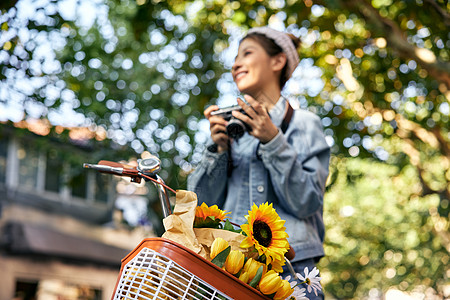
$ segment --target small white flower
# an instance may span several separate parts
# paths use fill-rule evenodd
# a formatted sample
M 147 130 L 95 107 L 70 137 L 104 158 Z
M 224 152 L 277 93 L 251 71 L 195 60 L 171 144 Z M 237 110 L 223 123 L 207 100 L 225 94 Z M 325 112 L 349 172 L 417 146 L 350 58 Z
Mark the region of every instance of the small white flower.
M 309 300 L 308 296 L 307 298 L 306 296 L 306 292 L 305 294 L 306 289 L 305 288 L 301 288 L 295 287 L 294 290 L 294 292 L 287 298 L 284 300 Z
M 297 281 L 295 281 L 295 280 L 291 282 L 290 279 L 291 281 L 291 275 L 289 275 L 285 277 L 285 280 L 291 283 L 290 284 L 291 289 L 295 287 L 297 285 Z M 292 278 L 295 279 L 297 278 Z
M 321 277 L 318 276 L 319 272 L 319 271 L 315 266 L 310 273 L 307 267 L 305 267 L 304 271 L 305 275 L 303 276 L 299 273 L 296 274 L 299 279 L 303 281 L 307 284 L 307 289 L 309 294 L 311 291 L 315 291 L 314 292 L 317 297 L 317 291 L 321 291 L 322 287 L 320 283 Z

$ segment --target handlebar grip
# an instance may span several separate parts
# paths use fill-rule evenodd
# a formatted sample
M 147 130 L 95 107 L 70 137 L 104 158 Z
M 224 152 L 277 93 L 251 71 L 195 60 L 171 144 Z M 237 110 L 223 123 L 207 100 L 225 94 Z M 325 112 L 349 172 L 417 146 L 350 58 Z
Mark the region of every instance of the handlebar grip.
M 137 177 L 139 174 L 139 172 L 136 167 L 135 167 L 128 165 L 123 164 L 116 162 L 102 160 L 100 161 L 99 161 L 98 165 L 102 165 L 115 168 L 120 168 L 123 170 L 121 175 L 124 176 Z
M 106 173 L 118 175 L 122 175 L 123 173 L 123 168 L 121 167 L 116 167 L 105 165 L 96 164 L 92 164 L 84 163 L 83 166 L 85 168 L 95 169 L 96 170 L 103 173 Z
M 133 178 L 131 179 L 136 182 L 140 182 L 139 173 L 139 171 L 134 167 L 114 162 L 101 160 L 98 164 L 95 165 L 91 164 L 86 164 L 86 163 L 82 166 L 85 168 L 90 168 L 95 169 L 100 172 L 122 176 L 128 176 Z
M 288 252 L 285 253 L 285 257 L 290 260 L 294 259 L 296 254 L 293 248 L 291 246 L 288 251 Z
M 133 169 L 137 170 L 136 167 L 119 163 L 117 162 L 102 160 L 101 159 L 98 163 L 99 165 L 103 165 L 112 167 L 116 167 L 129 169 Z

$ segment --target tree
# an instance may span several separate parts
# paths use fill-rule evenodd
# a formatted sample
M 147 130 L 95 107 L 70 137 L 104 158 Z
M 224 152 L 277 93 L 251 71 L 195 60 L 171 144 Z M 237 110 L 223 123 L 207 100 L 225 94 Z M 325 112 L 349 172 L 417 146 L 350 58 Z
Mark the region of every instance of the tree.
M 437 195 L 422 195 L 421 184 L 416 168 L 410 165 L 402 167 L 374 161 L 372 159 L 348 158 L 339 159 L 335 158 L 332 165 L 337 177 L 334 185 L 327 191 L 325 199 L 326 206 L 325 221 L 327 228 L 325 247 L 326 255 L 319 264 L 325 290 L 339 299 L 364 299 L 369 294 L 378 299 L 391 288 L 402 291 L 413 290 L 418 294 L 422 294 L 425 299 L 444 299 L 445 273 L 448 268 L 449 256 L 440 236 L 448 225 L 446 219 L 439 216 L 437 209 L 440 200 Z

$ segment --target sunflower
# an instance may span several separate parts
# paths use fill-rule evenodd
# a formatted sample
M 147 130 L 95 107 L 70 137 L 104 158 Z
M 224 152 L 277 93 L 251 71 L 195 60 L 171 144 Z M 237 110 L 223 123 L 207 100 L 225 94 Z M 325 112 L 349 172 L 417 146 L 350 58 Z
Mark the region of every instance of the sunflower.
M 196 209 L 194 223 L 194 228 L 218 228 L 220 222 L 227 218 L 230 213 L 219 209 L 217 205 L 212 205 L 214 206 L 209 207 L 204 203 L 202 203 L 201 206 L 197 206 Z
M 285 221 L 281 219 L 272 206 L 272 204 L 265 203 L 257 207 L 254 203 L 246 218 L 248 223 L 241 225 L 241 230 L 245 233 L 246 237 L 241 243 L 240 247 L 245 248 L 255 247 L 260 257 L 264 256 L 266 260 L 265 263 L 268 264 L 273 263 L 278 266 L 280 265 L 284 265 L 284 254 L 288 251 L 289 247 L 288 240 L 287 242 L 288 235 L 285 231 L 284 225 Z

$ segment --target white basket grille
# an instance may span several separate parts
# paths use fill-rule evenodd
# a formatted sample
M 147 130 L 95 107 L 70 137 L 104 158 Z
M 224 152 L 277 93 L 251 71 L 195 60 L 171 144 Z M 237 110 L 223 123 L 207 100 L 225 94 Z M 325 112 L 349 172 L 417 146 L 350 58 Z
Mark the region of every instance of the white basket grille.
M 149 248 L 143 248 L 131 261 L 127 263 L 123 269 L 113 300 L 123 300 L 140 299 L 144 300 L 163 299 L 209 299 L 213 300 L 226 299 L 232 299 L 188 271 L 170 259 Z

